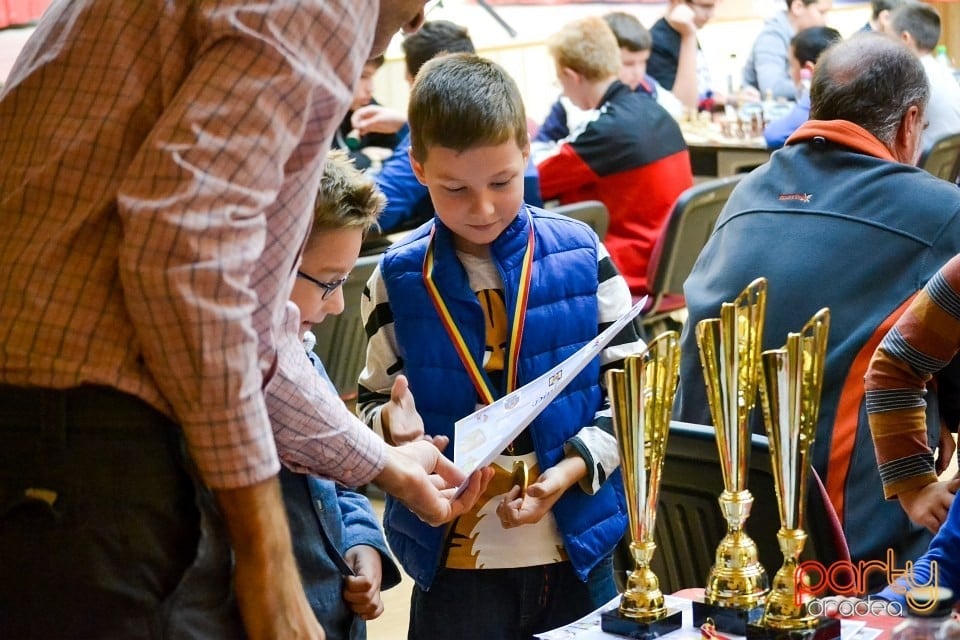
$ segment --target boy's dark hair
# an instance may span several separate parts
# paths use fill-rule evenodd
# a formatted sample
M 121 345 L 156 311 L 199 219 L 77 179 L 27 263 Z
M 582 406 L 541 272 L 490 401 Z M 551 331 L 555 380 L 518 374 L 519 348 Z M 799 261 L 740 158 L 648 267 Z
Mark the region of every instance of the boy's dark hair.
M 906 0 L 872 0 L 871 5 L 871 16 L 873 20 L 877 19 L 883 11 L 892 11 L 904 4 Z
M 500 144 L 513 139 L 521 149 L 526 148 L 529 142 L 524 104 L 516 83 L 502 67 L 491 61 L 469 53 L 459 53 L 439 56 L 424 65 L 413 84 L 408 109 L 412 155 L 419 162 L 424 162 L 431 147 L 440 146 L 460 152 L 474 147 Z
M 411 78 L 415 78 L 421 67 L 428 61 L 442 53 L 455 53 L 460 52 L 475 53 L 475 48 L 466 28 L 446 20 L 426 21 L 418 31 L 406 37 L 401 44 L 404 52 L 407 71 Z
M 835 29 L 825 26 L 809 27 L 800 31 L 792 38 L 790 44 L 793 49 L 794 56 L 802 67 L 809 62 L 815 64 L 824 50 L 832 44 L 842 39 L 841 34 Z
M 635 15 L 624 12 L 612 12 L 602 16 L 614 34 L 621 49 L 625 49 L 631 52 L 640 52 L 652 49 L 652 36 Z
M 941 32 L 941 23 L 939 14 L 934 8 L 926 4 L 912 2 L 901 6 L 894 11 L 891 16 L 891 25 L 894 32 L 899 35 L 905 32 L 909 33 L 920 52 L 925 53 L 934 50 L 939 40 Z
M 374 57 L 367 60 L 366 65 L 372 66 L 376 69 L 380 69 L 384 65 L 385 61 L 385 57 L 384 53 Z
M 820 0 L 801 0 L 805 6 L 809 6 L 815 4 Z M 795 0 L 786 0 L 787 10 L 790 10 Z

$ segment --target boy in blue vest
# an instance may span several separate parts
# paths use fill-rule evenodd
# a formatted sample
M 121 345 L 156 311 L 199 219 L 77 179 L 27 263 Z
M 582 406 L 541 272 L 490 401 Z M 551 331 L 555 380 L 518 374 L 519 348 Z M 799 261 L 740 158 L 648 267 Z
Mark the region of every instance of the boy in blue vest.
M 371 277 L 361 307 L 369 338 L 366 365 L 360 379 L 359 407 L 362 417 L 390 443 L 452 435 L 455 421 L 537 377 L 578 350 L 631 307 L 630 292 L 594 232 L 585 224 L 523 204 L 522 183 L 530 149 L 523 103 L 515 83 L 500 66 L 471 54 L 452 54 L 435 59 L 420 69 L 409 102 L 411 161 L 418 179 L 429 189 L 437 216 L 388 249 Z M 625 531 L 626 515 L 618 456 L 601 377 L 602 369 L 621 365 L 622 357 L 644 348 L 632 326 L 622 332 L 493 463 L 495 475 L 473 509 L 445 528 L 426 525 L 396 501 L 388 500 L 384 523 L 392 550 L 414 582 L 408 638 L 420 640 L 519 639 L 571 622 L 616 596 L 610 553 Z M 529 469 L 527 487 L 511 473 L 515 467 Z

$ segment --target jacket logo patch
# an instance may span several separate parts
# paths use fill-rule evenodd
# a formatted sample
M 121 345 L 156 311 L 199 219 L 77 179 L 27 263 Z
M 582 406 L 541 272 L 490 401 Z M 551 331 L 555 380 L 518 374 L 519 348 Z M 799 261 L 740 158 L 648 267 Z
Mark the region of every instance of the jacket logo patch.
M 793 200 L 798 201 L 804 203 L 809 203 L 812 198 L 812 194 L 802 193 L 794 193 L 790 194 L 781 194 L 778 199 L 781 201 L 786 201 Z

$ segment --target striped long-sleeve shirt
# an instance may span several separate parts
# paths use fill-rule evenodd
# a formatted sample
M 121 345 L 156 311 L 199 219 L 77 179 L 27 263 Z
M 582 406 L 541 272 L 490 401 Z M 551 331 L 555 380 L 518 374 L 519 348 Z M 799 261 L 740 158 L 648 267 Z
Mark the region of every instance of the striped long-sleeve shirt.
M 937 480 L 932 450 L 928 444 L 924 397 L 926 385 L 934 375 L 946 366 L 960 350 L 960 255 L 948 262 L 928 283 L 882 341 L 871 362 L 865 378 L 867 411 L 886 497 L 891 498 L 903 491 L 919 488 Z

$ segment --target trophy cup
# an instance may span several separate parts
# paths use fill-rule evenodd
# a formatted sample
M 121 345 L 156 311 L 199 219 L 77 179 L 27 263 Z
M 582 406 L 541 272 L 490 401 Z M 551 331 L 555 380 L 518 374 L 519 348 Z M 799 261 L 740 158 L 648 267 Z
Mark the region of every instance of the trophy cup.
M 743 530 L 754 499 L 747 488 L 751 440 L 749 417 L 756 400 L 760 353 L 763 332 L 767 282 L 763 277 L 747 285 L 734 302 L 722 304 L 720 318 L 703 320 L 696 325 L 696 333 L 707 390 L 708 401 L 714 424 L 724 486 L 718 501 L 728 528 L 716 551 L 715 562 L 709 573 L 703 599 L 693 601 L 693 617 L 695 626 L 711 623 L 720 631 L 744 635 L 747 623 L 760 619 L 765 598 L 769 590 L 767 574 L 759 561 L 757 546 Z
M 669 330 L 651 341 L 644 353 L 626 357 L 624 370 L 612 370 L 607 372 L 607 382 L 626 495 L 631 539 L 630 549 L 635 564 L 618 607 L 601 613 L 601 626 L 603 631 L 632 638 L 651 639 L 682 627 L 682 615 L 679 609 L 666 609 L 658 578 L 649 567 L 655 549 L 654 530 L 662 467 L 679 370 L 679 334 Z
M 765 424 L 768 435 L 781 527 L 777 535 L 784 562 L 776 574 L 759 623 L 748 625 L 746 637 L 760 640 L 832 640 L 841 636 L 839 619 L 809 615 L 797 597 L 796 586 L 798 561 L 806 539 L 803 528 L 806 492 L 811 450 L 815 437 L 823 380 L 829 321 L 829 309 L 821 309 L 804 326 L 800 333 L 789 333 L 785 347 L 762 352 L 761 399 Z

